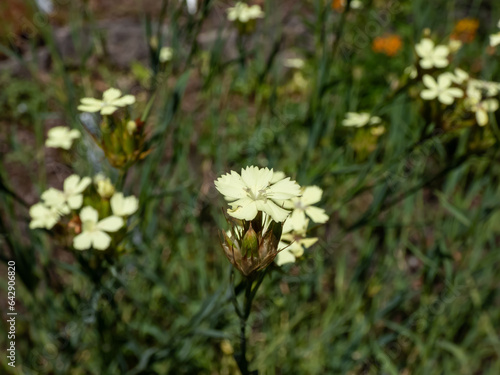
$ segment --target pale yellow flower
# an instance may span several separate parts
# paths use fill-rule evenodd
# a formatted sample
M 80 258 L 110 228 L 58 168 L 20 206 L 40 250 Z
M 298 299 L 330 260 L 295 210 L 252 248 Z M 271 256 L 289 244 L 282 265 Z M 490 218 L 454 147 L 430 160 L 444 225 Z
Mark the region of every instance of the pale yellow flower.
M 489 120 L 489 113 L 492 113 L 498 110 L 499 104 L 498 100 L 494 98 L 483 98 L 480 90 L 479 90 L 473 86 L 469 86 L 467 92 L 467 98 L 465 101 L 465 105 L 468 110 L 475 113 L 476 119 L 479 126 L 484 126 L 488 124 Z
M 124 226 L 124 222 L 122 218 L 115 216 L 110 216 L 102 220 L 98 221 L 98 211 L 88 205 L 81 210 L 79 217 L 82 223 L 82 232 L 73 238 L 73 245 L 75 249 L 82 250 L 88 249 L 92 247 L 98 250 L 104 250 L 108 248 L 112 238 L 105 232 L 115 232 Z
M 307 186 L 302 189 L 302 195 L 299 197 L 294 197 L 284 203 L 285 208 L 293 210 L 291 215 L 286 221 L 287 225 L 290 225 L 293 231 L 299 231 L 304 228 L 304 224 L 307 220 L 306 215 L 315 223 L 323 223 L 327 222 L 329 218 L 324 209 L 313 206 L 321 200 L 323 191 L 317 186 Z
M 42 203 L 37 203 L 30 207 L 29 213 L 31 217 L 31 221 L 29 225 L 30 229 L 40 228 L 51 229 L 59 220 L 59 215 L 58 211 L 50 208 L 46 206 Z
M 428 38 L 423 38 L 415 47 L 417 54 L 420 58 L 419 65 L 424 69 L 430 69 L 434 67 L 439 68 L 443 68 L 449 65 L 448 59 L 449 51 L 448 46 L 440 45 L 436 46 L 432 40 Z
M 303 60 L 299 58 L 290 58 L 284 61 L 284 66 L 290 68 L 298 69 L 302 69 L 303 68 L 305 64 L 304 60 Z
M 462 97 L 464 93 L 460 88 L 452 87 L 452 80 L 448 74 L 441 74 L 436 81 L 432 76 L 428 75 L 423 75 L 423 82 L 426 87 L 427 88 L 421 91 L 420 96 L 425 100 L 433 100 L 437 98 L 441 103 L 448 105 L 452 104 L 456 98 Z
M 283 222 L 288 216 L 290 212 L 282 207 L 283 201 L 301 195 L 300 186 L 289 178 L 282 179 L 276 183 L 272 183 L 274 173 L 272 169 L 251 166 L 241 170 L 241 175 L 234 171 L 220 177 L 214 182 L 217 189 L 229 203 L 232 208 L 227 211 L 229 215 L 241 220 L 253 220 L 257 215 L 259 211 L 267 213 L 276 222 Z
M 107 199 L 111 197 L 115 193 L 115 189 L 112 183 L 111 182 L 110 178 L 101 173 L 100 173 L 95 176 L 94 177 L 94 183 L 96 187 L 96 189 L 98 193 L 103 199 Z
M 302 227 L 297 230 L 292 230 L 292 225 L 286 222 L 283 228 L 283 232 L 278 248 L 279 252 L 275 260 L 276 264 L 279 266 L 289 263 L 293 263 L 304 254 L 304 250 L 315 244 L 318 240 L 318 238 L 306 238 L 306 232 L 308 225 L 308 220 L 305 220 Z
M 160 51 L 159 57 L 159 61 L 162 63 L 164 63 L 171 60 L 173 56 L 173 49 L 170 47 L 162 47 Z
M 368 125 L 372 125 L 379 124 L 382 120 L 376 116 L 372 116 L 368 113 L 364 112 L 361 113 L 349 112 L 346 114 L 346 118 L 342 121 L 342 125 L 348 127 L 362 127 Z
M 489 36 L 489 40 L 490 44 L 491 47 L 495 47 L 499 45 L 500 45 L 500 32 L 493 34 Z
M 134 196 L 124 197 L 123 193 L 115 193 L 111 199 L 110 202 L 113 213 L 116 216 L 124 217 L 129 216 L 136 212 L 138 208 L 138 199 Z
M 251 20 L 264 17 L 264 13 L 259 5 L 248 6 L 246 3 L 241 2 L 237 2 L 234 7 L 227 8 L 227 17 L 229 21 L 238 21 L 242 23 L 245 23 Z
M 82 178 L 77 175 L 72 175 L 65 179 L 63 187 L 63 191 L 54 188 L 50 188 L 40 196 L 47 206 L 63 214 L 68 214 L 71 209 L 79 209 L 83 202 L 83 197 L 82 192 L 90 185 L 91 181 L 90 177 L 86 177 Z
M 62 126 L 52 127 L 48 132 L 48 137 L 45 143 L 46 147 L 57 148 L 62 148 L 66 150 L 70 149 L 75 139 L 80 138 L 81 135 L 79 131 L 75 129 L 70 129 L 66 127 Z
M 120 107 L 124 107 L 135 103 L 135 97 L 132 95 L 128 95 L 122 96 L 121 91 L 115 88 L 110 88 L 103 93 L 103 99 L 101 100 L 96 99 L 92 98 L 85 98 L 81 99 L 81 103 L 78 107 L 78 110 L 85 112 L 99 112 L 103 115 L 110 115 L 116 111 Z

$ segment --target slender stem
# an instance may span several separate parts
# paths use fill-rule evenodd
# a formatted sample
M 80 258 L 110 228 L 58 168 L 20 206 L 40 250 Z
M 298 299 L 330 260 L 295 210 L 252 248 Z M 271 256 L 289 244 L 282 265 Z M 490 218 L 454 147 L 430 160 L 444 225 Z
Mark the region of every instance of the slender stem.
M 245 291 L 243 308 L 241 310 L 237 301 L 234 283 L 234 269 L 231 274 L 231 280 L 232 298 L 235 309 L 240 319 L 240 353 L 235 355 L 235 359 L 242 374 L 243 375 L 259 374 L 257 371 L 248 371 L 249 363 L 246 356 L 247 346 L 246 330 L 248 318 L 251 312 L 253 300 L 266 274 L 266 270 L 261 272 L 255 277 L 248 277 L 245 281 Z

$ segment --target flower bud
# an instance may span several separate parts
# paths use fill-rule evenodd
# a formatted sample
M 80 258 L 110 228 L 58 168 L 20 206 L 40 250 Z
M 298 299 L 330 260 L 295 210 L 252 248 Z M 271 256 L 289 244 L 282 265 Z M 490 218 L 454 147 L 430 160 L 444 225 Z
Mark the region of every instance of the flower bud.
M 273 222 L 269 217 L 265 217 L 264 222 L 260 213 L 254 220 L 250 221 L 243 220 L 239 223 L 231 221 L 230 223 L 232 227 L 228 233 L 222 232 L 223 237 L 222 246 L 228 259 L 244 276 L 249 277 L 255 273 L 266 268 L 273 262 L 278 253 L 278 245 L 282 230 L 282 224 Z

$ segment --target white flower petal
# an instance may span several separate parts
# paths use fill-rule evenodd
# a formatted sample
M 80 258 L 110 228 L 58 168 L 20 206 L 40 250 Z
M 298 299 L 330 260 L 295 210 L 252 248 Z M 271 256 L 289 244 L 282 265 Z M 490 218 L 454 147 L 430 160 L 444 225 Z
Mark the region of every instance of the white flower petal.
M 248 198 L 244 198 L 235 202 L 240 202 L 240 204 L 236 204 L 232 206 L 232 209 L 228 209 L 227 211 L 229 215 L 237 219 L 250 221 L 254 219 L 257 215 L 258 211 L 257 209 L 256 202 Z
M 312 206 L 310 206 L 305 209 L 306 214 L 311 218 L 313 222 L 318 223 L 324 223 L 328 221 L 329 217 L 326 213 L 324 209 Z
M 91 239 L 93 248 L 99 250 L 104 250 L 108 248 L 110 244 L 111 240 L 111 237 L 106 233 L 102 231 L 91 232 Z
M 117 99 L 121 96 L 121 91 L 118 89 L 114 88 L 110 88 L 104 92 L 103 95 L 103 100 L 104 102 L 109 103 Z
M 90 234 L 83 232 L 85 233 L 81 233 L 73 238 L 73 245 L 75 249 L 80 250 L 85 250 L 90 248 L 91 246 L 91 236 L 88 235 Z
M 104 231 L 109 232 L 115 232 L 122 228 L 124 224 L 124 222 L 122 218 L 117 216 L 110 216 L 104 219 L 103 219 L 96 224 L 97 228 Z
M 317 203 L 321 200 L 323 192 L 323 190 L 317 186 L 308 186 L 306 187 L 305 187 L 301 198 L 300 199 L 303 205 L 311 205 Z
M 98 221 L 98 212 L 93 207 L 89 206 L 84 206 L 80 212 L 79 216 L 82 222 L 87 221 L 94 222 L 92 223 L 97 223 Z
M 280 251 L 277 255 L 275 259 L 276 265 L 281 266 L 285 264 L 294 263 L 296 259 L 294 255 L 290 252 L 288 248 L 283 249 L 285 250 Z
M 103 115 L 109 115 L 113 114 L 117 109 L 118 111 L 118 107 L 110 105 L 106 105 L 106 106 L 102 108 L 100 113 Z
M 301 195 L 300 186 L 294 181 L 290 180 L 290 178 L 285 178 L 270 186 L 268 190 L 268 197 L 274 200 L 289 199 Z
M 82 206 L 83 202 L 83 195 L 79 194 L 67 198 L 67 202 L 69 207 L 74 210 L 78 209 Z

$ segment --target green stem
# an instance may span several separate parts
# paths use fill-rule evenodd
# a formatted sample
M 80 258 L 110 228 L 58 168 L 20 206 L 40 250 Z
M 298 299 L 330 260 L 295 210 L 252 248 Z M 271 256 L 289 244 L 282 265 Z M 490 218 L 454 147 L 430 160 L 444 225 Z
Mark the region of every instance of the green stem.
M 244 281 L 246 282 L 245 289 L 244 302 L 243 309 L 241 310 L 237 301 L 236 293 L 234 283 L 234 270 L 232 270 L 231 277 L 232 300 L 235 307 L 236 312 L 240 319 L 240 354 L 235 355 L 235 359 L 242 374 L 243 375 L 247 375 L 258 374 L 257 370 L 252 372 L 248 370 L 249 364 L 246 356 L 247 346 L 246 330 L 248 318 L 250 314 L 253 301 L 266 273 L 266 270 L 260 272 L 257 276 L 249 277 Z

